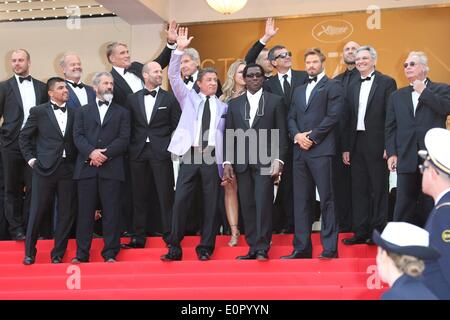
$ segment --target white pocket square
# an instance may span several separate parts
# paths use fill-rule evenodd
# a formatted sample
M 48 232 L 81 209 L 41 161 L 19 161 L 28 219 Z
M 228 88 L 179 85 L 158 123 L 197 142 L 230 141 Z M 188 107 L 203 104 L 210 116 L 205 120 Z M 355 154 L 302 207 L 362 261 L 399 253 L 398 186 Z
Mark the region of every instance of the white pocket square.
M 158 110 L 167 109 L 167 107 L 158 107 Z

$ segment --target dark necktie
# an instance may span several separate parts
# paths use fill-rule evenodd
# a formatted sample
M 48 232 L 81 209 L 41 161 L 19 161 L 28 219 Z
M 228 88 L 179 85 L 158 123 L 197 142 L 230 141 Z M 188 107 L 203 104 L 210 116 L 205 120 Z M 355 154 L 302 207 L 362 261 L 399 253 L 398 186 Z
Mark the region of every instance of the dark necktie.
M 206 100 L 204 104 L 204 108 L 202 118 L 202 124 L 201 137 L 200 137 L 202 149 L 205 149 L 208 145 L 208 140 L 209 134 L 205 134 L 209 131 L 211 115 L 210 107 L 209 96 L 206 96 Z M 206 142 L 205 140 L 206 137 Z
M 99 107 L 103 107 L 101 106 L 104 105 L 109 106 L 109 102 L 107 101 L 105 101 L 99 100 L 98 105 Z
M 145 97 L 147 95 L 152 95 L 150 96 L 155 97 L 157 95 L 157 91 L 155 90 L 149 91 L 148 89 L 144 89 L 144 93 Z
M 288 107 L 289 107 L 290 103 L 291 95 L 291 86 L 288 81 L 288 75 L 286 74 L 284 75 L 283 76 L 284 80 L 283 84 L 283 88 L 285 100 Z
M 52 103 L 53 109 L 56 110 L 61 110 L 64 114 L 66 111 L 66 107 L 60 107 L 56 104 Z
M 81 89 L 84 88 L 84 84 L 80 82 L 80 83 L 77 84 L 73 82 L 69 82 L 72 86 L 73 88 L 77 88 L 77 87 Z
M 188 84 L 190 82 L 194 82 L 192 74 L 191 76 L 184 78 L 184 80 L 183 80 L 185 84 Z
M 309 84 L 313 82 L 313 81 L 316 82 L 317 82 L 317 76 L 314 77 L 310 78 L 309 77 L 308 82 Z
M 248 100 L 248 98 L 246 98 L 245 109 L 245 119 L 244 119 L 246 123 L 248 126 L 249 128 L 250 126 L 250 104 Z
M 22 83 L 26 80 L 31 82 L 31 75 L 26 76 L 28 77 L 19 77 L 19 82 Z

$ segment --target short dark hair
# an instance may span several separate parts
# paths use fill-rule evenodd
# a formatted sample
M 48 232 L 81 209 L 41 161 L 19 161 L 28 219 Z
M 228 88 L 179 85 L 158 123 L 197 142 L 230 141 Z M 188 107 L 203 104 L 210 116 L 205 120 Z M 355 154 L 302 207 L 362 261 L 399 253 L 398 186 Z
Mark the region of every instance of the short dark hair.
M 281 49 L 285 49 L 286 47 L 282 45 L 277 45 L 273 47 L 269 50 L 268 54 L 268 58 L 271 62 L 272 61 L 276 59 L 275 53 L 276 51 Z
M 245 78 L 247 76 L 247 72 L 249 68 L 256 67 L 258 67 L 260 70 L 262 75 L 264 76 L 264 70 L 262 66 L 258 64 L 254 63 L 251 63 L 246 65 L 243 71 L 243 77 Z
M 217 77 L 217 73 L 216 69 L 209 67 L 201 69 L 200 69 L 198 73 L 197 80 L 198 81 L 202 81 L 203 78 L 205 74 L 210 73 L 214 73 Z
M 59 77 L 52 77 L 49 79 L 48 80 L 46 84 L 47 86 L 47 91 L 52 91 L 56 83 L 62 82 L 66 82 L 65 81 L 63 78 Z
M 311 49 L 307 49 L 304 55 L 304 59 L 306 60 L 306 58 L 310 55 L 315 55 L 319 56 L 321 62 L 323 63 L 326 59 L 325 55 L 322 53 L 320 48 L 309 48 Z

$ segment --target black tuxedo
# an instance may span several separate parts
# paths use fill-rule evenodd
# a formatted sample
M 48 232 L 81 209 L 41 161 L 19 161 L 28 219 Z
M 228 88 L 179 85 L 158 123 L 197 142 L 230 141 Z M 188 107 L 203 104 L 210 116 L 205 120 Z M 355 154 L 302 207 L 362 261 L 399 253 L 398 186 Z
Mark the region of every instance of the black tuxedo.
M 313 252 L 310 236 L 313 219 L 313 206 L 315 199 L 315 185 L 319 192 L 321 204 L 322 224 L 321 235 L 324 252 L 337 252 L 337 244 L 338 226 L 335 215 L 333 190 L 332 185 L 332 159 L 336 152 L 335 135 L 335 130 L 343 105 L 342 87 L 339 82 L 330 79 L 325 75 L 316 85 L 312 91 L 308 102 L 306 102 L 306 84 L 295 89 L 288 117 L 288 125 L 290 136 L 293 140 L 297 134 L 312 130 L 308 137 L 314 142 L 309 150 L 300 149 L 299 145 L 294 145 L 293 149 L 294 195 L 294 215 L 295 223 L 294 248 L 309 255 Z
M 255 63 L 259 55 L 264 48 L 266 46 L 263 44 L 258 40 L 253 45 L 249 50 L 246 55 L 244 61 L 245 59 L 246 64 Z
M 337 153 L 333 161 L 334 179 L 333 179 L 335 198 L 335 204 L 336 214 L 338 218 L 340 232 L 347 232 L 351 230 L 352 218 L 351 213 L 352 209 L 351 188 L 351 176 L 350 167 L 344 164 L 342 160 L 342 151 L 343 153 L 342 142 L 345 129 L 347 125 L 349 106 L 345 103 L 337 126 L 336 127 L 336 141 Z M 353 81 L 358 80 L 360 74 L 358 70 L 355 68 L 350 71 L 347 69 L 342 73 L 333 78 L 342 84 L 344 97 L 346 96 L 349 86 Z
M 122 183 L 125 179 L 124 164 L 124 156 L 128 147 L 130 134 L 130 122 L 129 111 L 115 103 L 111 103 L 102 123 L 96 102 L 77 109 L 74 126 L 74 141 L 79 151 L 75 169 L 74 177 L 78 182 L 79 210 L 77 224 L 77 258 L 88 259 L 94 223 L 93 214 L 98 207 L 98 199 L 101 205 L 103 216 L 102 220 L 105 245 L 101 255 L 106 259 L 115 257 L 120 249 L 120 242 L 119 221 Z M 109 158 L 99 167 L 91 166 L 89 156 L 94 149 L 108 149 L 103 153 Z
M 386 161 L 383 157 L 385 148 L 384 137 L 384 129 L 388 99 L 397 87 L 394 79 L 375 71 L 372 85 L 369 93 L 364 120 L 365 131 L 358 131 L 357 128 L 360 100 L 361 81 L 355 81 L 348 87 L 346 100 L 346 104 L 349 108 L 348 119 L 343 142 L 343 151 L 350 152 L 351 174 L 352 178 L 353 230 L 358 238 L 370 238 L 374 229 L 383 230 L 388 219 L 388 200 L 389 176 Z
M 174 181 L 173 166 L 170 154 L 167 150 L 173 132 L 177 127 L 181 112 L 179 104 L 173 94 L 159 88 L 149 123 L 146 115 L 144 89 L 128 97 L 127 106 L 131 115 L 131 140 L 129 149 L 133 202 L 133 223 L 136 242 L 145 246 L 147 217 L 153 211 L 157 211 L 157 203 L 151 201 L 150 190 L 156 190 L 161 211 L 160 216 L 153 214 L 152 223 L 156 225 L 156 221 L 162 220 L 162 225 L 159 231 L 164 234 L 170 233 L 172 208 L 174 197 Z
M 67 81 L 66 80 L 68 90 L 69 92 L 69 99 L 66 104 L 67 109 L 68 108 L 77 108 L 81 107 L 81 104 L 76 94 L 73 89 L 72 85 Z M 84 86 L 88 99 L 88 103 L 92 103 L 95 102 L 96 94 L 94 90 L 91 86 L 85 85 Z
M 282 181 L 281 181 L 275 205 L 274 226 L 274 231 L 289 230 L 293 230 L 293 193 L 292 186 L 293 182 L 292 177 L 293 177 L 292 164 L 292 145 L 288 143 L 288 149 L 287 160 L 285 163 Z M 307 81 L 308 77 L 307 73 L 304 71 L 291 70 L 291 85 L 290 97 L 286 97 L 283 91 L 282 85 L 280 82 L 277 74 L 270 77 L 264 82 L 264 90 L 280 96 L 284 97 L 284 102 L 287 108 L 286 115 L 287 115 L 290 107 L 292 98 L 295 88 L 302 85 Z
M 15 75 L 11 78 L 1 83 L 0 84 L 0 117 L 4 117 L 0 132 L 0 142 L 2 149 L 2 158 L 4 170 L 5 192 L 5 216 L 9 226 L 9 233 L 13 238 L 19 233 L 23 233 L 26 225 L 28 216 L 31 186 L 31 170 L 28 165 L 23 159 L 19 146 L 18 140 L 19 134 L 24 118 L 23 104 L 18 84 Z M 48 101 L 46 85 L 36 79 L 32 78 L 33 85 L 35 93 L 36 104 L 38 105 Z M 26 187 L 25 201 L 22 200 L 22 192 L 24 183 Z
M 421 191 L 421 176 L 418 170 L 419 158 L 417 154 L 418 150 L 425 149 L 424 136 L 428 130 L 435 127 L 446 128 L 446 120 L 450 112 L 450 86 L 442 83 L 434 83 L 427 78 L 426 88 L 420 96 L 415 115 L 412 100 L 412 90 L 410 86 L 399 89 L 392 94 L 389 100 L 386 118 L 385 135 L 385 140 L 388 157 L 395 155 L 398 157 L 397 168 L 397 197 L 394 212 L 394 220 L 411 222 L 422 226 L 433 206 L 433 202 L 430 197 L 424 195 Z M 416 204 L 419 199 L 419 210 L 416 214 Z
M 73 131 L 74 113 L 73 109 L 67 109 L 67 124 L 63 134 L 58 124 L 52 105 L 48 102 L 31 109 L 26 123 L 19 136 L 20 147 L 24 158 L 27 162 L 32 159 L 37 158 L 33 167 L 32 195 L 31 199 L 30 216 L 27 230 L 25 255 L 34 257 L 36 253 L 36 244 L 40 222 L 46 214 L 52 214 L 55 194 L 58 198 L 58 213 L 55 237 L 55 245 L 51 255 L 55 257 L 63 257 L 66 249 L 70 231 L 76 217 L 75 206 L 76 196 L 75 192 L 76 188 L 73 179 L 73 170 L 77 152 L 73 139 Z
M 259 103 L 259 110 L 256 115 L 250 128 L 248 121 L 249 103 L 245 94 L 229 101 L 229 106 L 226 121 L 226 130 L 241 130 L 250 136 L 254 135 L 256 141 L 246 142 L 244 152 L 242 156 L 242 142 L 237 131 L 237 137 L 225 135 L 225 152 L 224 159 L 232 164 L 237 176 L 239 195 L 244 220 L 246 239 L 252 253 L 261 250 L 268 251 L 270 247 L 272 231 L 273 199 L 273 181 L 269 173 L 271 164 L 278 159 L 286 162 L 287 149 L 286 109 L 282 97 L 264 91 Z M 258 146 L 258 151 L 254 153 L 253 146 Z M 272 130 L 277 130 L 277 135 L 273 136 Z M 261 160 L 260 155 L 268 158 Z M 263 135 L 262 131 L 267 131 L 267 135 Z M 265 142 L 259 141 L 264 138 Z M 274 145 L 275 149 L 270 148 Z

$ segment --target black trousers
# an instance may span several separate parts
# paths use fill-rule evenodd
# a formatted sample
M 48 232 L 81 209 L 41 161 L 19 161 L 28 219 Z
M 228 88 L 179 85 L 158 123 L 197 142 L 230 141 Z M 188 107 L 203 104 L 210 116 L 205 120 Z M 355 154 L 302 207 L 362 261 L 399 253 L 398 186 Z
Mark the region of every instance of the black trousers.
M 376 157 L 370 151 L 370 145 L 365 132 L 358 132 L 355 143 L 355 147 L 351 154 L 352 193 L 353 215 L 353 230 L 356 237 L 365 238 L 371 238 L 374 229 L 382 231 L 387 223 L 388 213 L 388 192 L 389 184 L 386 160 L 382 158 L 382 154 Z
M 282 177 L 275 202 L 275 206 L 273 220 L 273 230 L 278 231 L 284 230 L 289 231 L 293 230 L 294 221 L 293 220 L 293 191 L 292 187 L 293 183 L 293 172 L 292 151 L 287 154 L 286 160 L 283 167 L 283 173 Z
M 76 209 L 76 185 L 73 179 L 73 164 L 63 161 L 58 167 L 54 173 L 48 176 L 43 176 L 34 171 L 32 180 L 33 192 L 32 190 L 30 213 L 26 236 L 25 255 L 34 257 L 36 254 L 36 245 L 40 224 L 44 216 L 51 216 L 54 212 L 54 205 L 55 196 L 58 197 L 57 213 L 54 247 L 51 253 L 51 257 L 63 257 L 66 250 L 70 232 L 76 216 L 75 207 Z
M 3 162 L 1 156 L 0 159 L 0 240 L 5 240 L 9 239 L 8 229 L 8 225 L 4 212 L 4 192 L 5 194 L 4 187 L 4 179 Z
M 3 164 L 5 188 L 4 200 L 5 204 L 4 209 L 4 214 L 9 226 L 8 228 L 11 237 L 15 237 L 19 232 L 24 233 L 27 225 L 31 195 L 32 170 L 23 158 L 17 142 L 16 142 L 11 145 L 2 149 L 1 151 Z M 24 192 L 24 186 L 25 188 L 25 195 Z
M 315 190 L 316 185 L 319 193 L 322 219 L 321 235 L 321 239 L 324 251 L 331 252 L 337 252 L 338 225 L 335 213 L 334 196 L 332 182 L 332 162 L 333 160 L 331 156 L 325 156 L 313 158 L 303 157 L 294 160 L 293 170 L 294 174 L 294 207 L 295 231 L 293 243 L 295 250 L 307 253 L 312 253 L 311 232 L 314 214 Z
M 160 210 L 157 210 L 161 221 L 160 231 L 165 237 L 170 233 L 172 213 L 172 207 L 174 199 L 174 182 L 173 165 L 171 159 L 163 160 L 155 159 L 152 155 L 151 146 L 147 144 L 140 157 L 136 160 L 130 161 L 133 201 L 133 221 L 134 237 L 139 244 L 145 244 L 146 238 L 146 233 L 147 219 L 157 215 L 151 215 L 151 211 L 156 211 L 158 203 L 152 203 L 152 196 L 149 191 L 153 188 L 156 192 Z
M 408 222 L 420 227 L 424 227 L 429 214 L 434 206 L 434 202 L 432 198 L 422 192 L 422 175 L 418 169 L 415 173 L 397 173 L 397 184 L 396 201 L 394 211 L 394 221 Z
M 199 161 L 202 163 L 193 163 L 189 160 L 193 152 L 193 147 L 182 159 L 176 185 L 175 200 L 174 200 L 171 232 L 167 242 L 174 247 L 180 248 L 180 244 L 185 234 L 188 213 L 194 199 L 195 190 L 199 187 L 198 182 L 200 182 L 200 187 L 203 194 L 203 215 L 201 233 L 201 241 L 196 251 L 203 249 L 211 254 L 215 246 L 215 239 L 218 232 L 220 218 L 219 217 L 217 207 L 220 184 L 217 163 L 209 164 Z
M 260 169 L 253 165 L 249 165 L 245 171 L 241 173 L 236 173 L 238 183 L 239 197 L 242 209 L 242 215 L 244 220 L 246 240 L 250 248 L 249 252 L 253 253 L 259 250 L 269 251 L 272 235 L 272 219 L 274 208 L 273 200 L 274 198 L 274 187 L 273 180 L 270 175 L 262 175 Z
M 340 153 L 333 158 L 333 183 L 335 199 L 335 210 L 338 221 L 339 227 L 340 232 L 347 232 L 352 230 L 352 200 L 351 177 L 351 171 L 350 166 L 345 165 L 342 160 L 342 153 Z
M 94 215 L 99 202 L 102 208 L 102 225 L 104 241 L 104 247 L 102 251 L 102 255 L 105 259 L 114 258 L 120 250 L 120 236 L 119 219 L 121 210 L 122 182 L 117 180 L 96 177 L 92 178 L 84 179 L 78 181 L 78 207 L 77 230 L 77 257 L 83 259 L 89 259 L 89 255 L 94 227 Z

